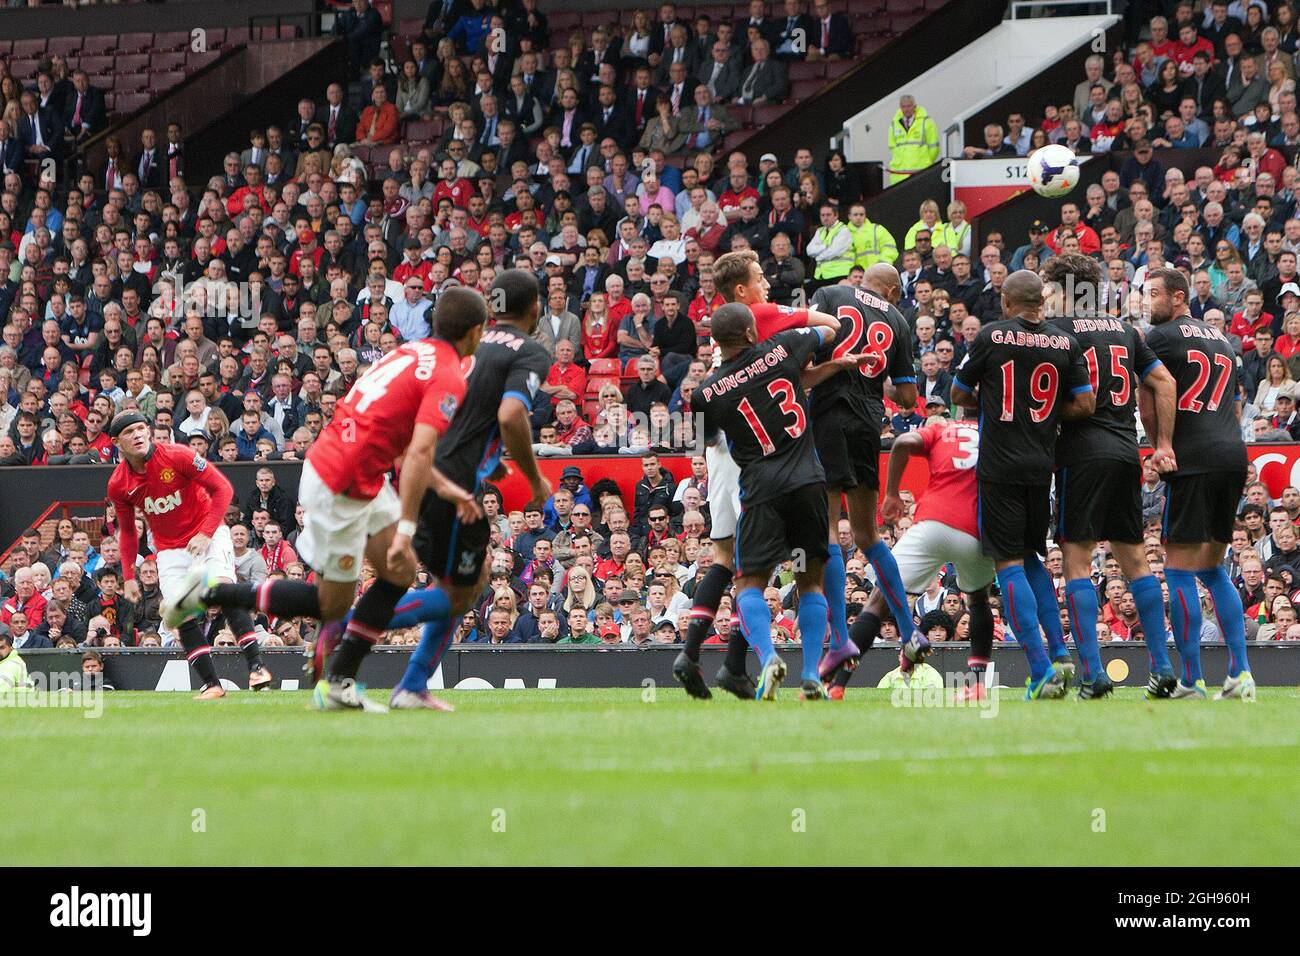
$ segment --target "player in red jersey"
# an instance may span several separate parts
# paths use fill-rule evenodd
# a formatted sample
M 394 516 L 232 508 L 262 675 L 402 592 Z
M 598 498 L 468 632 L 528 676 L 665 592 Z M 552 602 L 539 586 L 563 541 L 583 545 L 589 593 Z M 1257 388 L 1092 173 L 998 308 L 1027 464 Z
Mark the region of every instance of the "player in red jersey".
M 134 576 L 138 545 L 135 514 L 141 512 L 155 545 L 160 588 L 165 601 L 179 597 L 192 568 L 197 568 L 214 581 L 235 582 L 235 562 L 230 533 L 223 520 L 234 493 L 229 481 L 201 456 L 185 446 L 153 442 L 148 420 L 138 412 L 125 412 L 114 417 L 109 432 L 122 458 L 108 481 L 107 496 L 114 506 L 120 531 L 120 550 L 125 597 L 133 601 L 140 601 L 139 585 Z M 178 630 L 180 641 L 203 684 L 196 700 L 211 700 L 225 696 L 211 659 L 211 650 L 196 620 L 168 624 Z M 249 671 L 249 688 L 256 691 L 268 687 L 273 677 L 263 665 L 251 615 L 245 610 L 233 609 L 225 616 L 243 652 Z
M 925 454 L 931 477 L 917 507 L 913 525 L 892 548 L 905 591 L 912 596 L 923 592 L 946 562 L 956 567 L 958 588 L 965 594 L 971 617 L 968 669 L 981 676 L 989 664 L 993 639 L 993 620 L 987 591 L 997 572 L 992 560 L 982 553 L 977 516 L 978 497 L 975 466 L 978 460 L 980 431 L 974 420 L 950 421 L 944 419 L 898 436 L 891 447 L 885 495 L 880 506 L 881 516 L 894 522 L 906 513 L 900 494 L 900 482 L 912 454 Z M 875 588 L 861 614 L 867 623 L 866 643 L 859 649 L 865 654 L 878 634 L 886 604 L 882 588 Z M 832 697 L 841 698 L 856 663 L 845 662 L 828 677 Z M 978 698 L 983 695 L 982 677 L 964 693 Z M 906 669 L 912 665 L 900 654 L 900 665 Z
M 194 574 L 179 601 L 164 605 L 165 617 L 185 618 L 203 613 L 208 606 L 255 608 L 279 617 L 310 616 L 326 622 L 342 619 L 352 604 L 363 557 L 375 567 L 377 578 L 356 604 L 325 678 L 316 684 L 314 700 L 319 709 L 387 710 L 365 697 L 355 679 L 365 654 L 381 639 L 399 601 L 413 582 L 418 563 L 412 544 L 421 503 L 427 490 L 456 505 L 461 519 L 468 522 L 482 515 L 472 493 L 450 481 L 434 467 L 434 450 L 464 398 L 466 386 L 461 360 L 476 349 L 487 319 L 486 300 L 473 290 L 455 286 L 441 295 L 434 314 L 435 338 L 407 343 L 380 359 L 355 383 L 306 457 L 299 486 L 299 502 L 304 508 L 304 526 L 297 542 L 301 557 L 320 575 L 319 585 L 296 581 L 268 581 L 259 586 L 216 584 Z M 400 499 L 387 475 L 400 465 Z

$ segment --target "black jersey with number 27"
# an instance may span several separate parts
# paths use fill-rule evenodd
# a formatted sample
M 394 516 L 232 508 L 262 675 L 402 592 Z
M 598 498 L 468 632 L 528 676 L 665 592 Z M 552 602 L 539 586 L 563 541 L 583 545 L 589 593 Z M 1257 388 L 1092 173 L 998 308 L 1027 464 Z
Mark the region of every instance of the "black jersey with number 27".
M 1025 485 L 1048 485 L 1054 471 L 1057 430 L 1061 411 L 1071 395 L 1092 390 L 1081 347 L 1072 334 L 1054 325 L 1015 317 L 989 324 L 982 329 L 956 373 L 954 388 L 971 392 L 978 388 L 981 438 L 977 474 L 980 480 Z
M 692 410 L 703 417 L 706 439 L 724 431 L 734 459 L 740 469 L 740 498 L 745 505 L 779 497 L 801 486 L 825 481 L 825 474 L 815 454 L 807 398 L 799 379 L 802 369 L 823 342 L 819 329 L 799 328 L 780 333 L 724 362 L 692 395 Z
M 1147 344 L 1175 378 L 1177 395 L 1173 445 L 1178 464 L 1177 475 L 1245 471 L 1247 458 L 1236 407 L 1237 373 L 1234 351 L 1223 333 L 1186 315 L 1153 327 L 1146 335 Z

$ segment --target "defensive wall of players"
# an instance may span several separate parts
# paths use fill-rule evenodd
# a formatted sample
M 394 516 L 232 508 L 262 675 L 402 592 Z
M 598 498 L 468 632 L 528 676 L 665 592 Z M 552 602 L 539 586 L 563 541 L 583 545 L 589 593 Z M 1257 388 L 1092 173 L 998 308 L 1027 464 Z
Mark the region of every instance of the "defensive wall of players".
M 675 687 L 670 670 L 681 645 L 637 647 L 548 647 L 512 645 L 507 647 L 452 646 L 434 677 L 434 687 L 470 689 L 637 688 Z M 192 691 L 191 672 L 182 650 L 130 649 L 101 649 L 106 683 L 118 690 Z M 1262 686 L 1294 686 L 1300 683 L 1300 644 L 1289 642 L 1250 643 L 1252 673 Z M 1148 662 L 1143 642 L 1102 644 L 1100 653 L 1108 674 L 1119 687 L 1145 687 Z M 82 651 L 35 650 L 22 652 L 30 673 L 49 687 L 68 686 L 60 675 L 79 675 Z M 401 679 L 413 648 L 379 646 L 368 656 L 359 676 L 371 688 L 391 688 Z M 304 689 L 303 678 L 300 650 L 266 648 L 262 655 L 279 688 Z M 1024 654 L 1015 643 L 994 646 L 995 683 L 1021 689 L 1029 673 Z M 950 683 L 969 680 L 966 668 L 968 643 L 938 644 L 928 662 Z M 897 664 L 897 653 L 883 650 L 864 656 L 852 687 L 872 687 Z M 229 689 L 238 690 L 247 683 L 247 669 L 237 648 L 212 652 L 217 672 Z M 1223 673 L 1228 665 L 1225 645 L 1202 645 L 1202 660 L 1207 673 Z M 722 661 L 723 648 L 707 646 L 702 650 L 704 671 L 711 674 Z M 798 687 L 798 671 L 786 683 Z M 897 644 L 878 643 L 877 648 L 897 648 Z
M 67 501 L 94 501 L 102 499 L 112 466 L 101 465 L 47 467 L 35 471 L 23 468 L 0 469 L 0 554 L 6 552 L 52 503 Z M 557 457 L 540 460 L 542 471 L 557 487 L 562 469 L 575 464 L 583 470 L 587 487 L 605 477 L 618 482 L 626 502 L 635 501 L 635 485 L 643 477 L 639 456 Z M 1288 484 L 1300 487 L 1300 443 L 1247 445 L 1248 455 L 1275 499 Z M 256 470 L 268 466 L 275 472 L 277 483 L 296 501 L 300 462 L 268 462 L 218 463 L 242 500 L 253 490 Z M 503 493 L 507 510 L 521 508 L 528 500 L 528 484 L 508 462 L 508 475 L 496 483 Z M 901 485 L 918 497 L 927 484 L 928 470 L 923 459 L 915 455 L 910 460 Z M 685 456 L 660 456 L 660 461 L 679 481 L 690 476 L 690 458 Z M 887 455 L 881 455 L 881 475 L 887 472 Z M 80 509 L 78 513 L 91 516 L 90 509 Z

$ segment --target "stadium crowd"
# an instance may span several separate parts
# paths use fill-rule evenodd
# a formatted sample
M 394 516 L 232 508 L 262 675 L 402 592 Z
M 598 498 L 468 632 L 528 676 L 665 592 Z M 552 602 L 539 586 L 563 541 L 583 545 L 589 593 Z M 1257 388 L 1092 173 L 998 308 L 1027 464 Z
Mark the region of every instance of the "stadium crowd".
M 354 75 L 230 142 L 221 176 L 187 179 L 182 129 L 145 130 L 136 144 L 110 140 L 107 163 L 60 183 L 38 159 L 68 154 L 90 123 L 96 90 L 51 57 L 30 77 L 12 77 L 0 60 L 0 465 L 27 468 L 116 459 L 105 430 L 115 413 L 137 409 L 152 421 L 156 440 L 182 443 L 213 462 L 301 460 L 365 368 L 405 340 L 427 336 L 438 294 L 455 284 L 486 290 L 503 267 L 531 269 L 544 290 L 536 336 L 555 358 L 531 415 L 538 456 L 635 455 L 644 473 L 630 496 L 601 474 L 601 459 L 575 458 L 545 506 L 511 512 L 491 485 L 482 495 L 492 526 L 491 580 L 456 641 L 611 645 L 675 643 L 684 635 L 694 587 L 710 564 L 708 477 L 687 403 L 710 367 L 709 316 L 722 304 L 709 269 L 718 253 L 755 249 L 778 303 L 799 305 L 820 285 L 857 282 L 874 262 L 898 265 L 917 364 L 918 407 L 888 408 L 884 439 L 950 412 L 951 376 L 982 325 L 1001 316 L 1000 284 L 1010 270 L 1037 267 L 1059 250 L 1096 255 L 1106 266 L 1098 307 L 1141 326 L 1144 272 L 1165 262 L 1187 271 L 1197 291 L 1193 314 L 1226 330 L 1240 348 L 1244 431 L 1251 442 L 1299 436 L 1300 288 L 1296 169 L 1278 150 L 1300 145 L 1294 88 L 1296 32 L 1291 5 L 1278 4 L 1261 27 L 1256 3 L 1235 22 L 1216 2 L 1189 28 L 1190 2 L 1150 22 L 1151 40 L 1090 63 L 1073 102 L 987 130 L 983 155 L 1023 154 L 1047 141 L 1085 152 L 1134 149 L 1123 167 L 1020 238 L 990 234 L 977 250 L 961 203 L 924 202 L 917 223 L 887 227 L 867 220 L 860 181 L 836 150 L 819 166 L 806 145 L 750 161 L 719 146 L 736 123 L 727 106 L 780 100 L 793 59 L 842 57 L 825 0 L 785 2 L 786 18 L 770 18 L 756 1 L 749 19 L 679 21 L 673 3 L 570 37 L 555 36 L 536 0 L 432 2 L 422 33 L 389 69 L 374 8 L 359 0 L 338 21 Z M 141 602 L 124 599 L 112 508 L 99 521 L 61 520 L 52 544 L 30 530 L 0 577 L 0 621 L 21 646 L 161 645 L 156 566 L 140 558 Z M 1227 566 L 1242 591 L 1252 637 L 1298 639 L 1300 491 L 1290 487 L 1276 503 L 1252 473 Z M 241 580 L 309 577 L 294 549 L 302 512 L 266 468 L 228 513 Z M 1103 548 L 1096 560 L 1104 640 L 1141 639 L 1131 592 Z M 962 640 L 969 623 L 960 592 L 944 577 L 916 600 L 916 616 L 931 640 Z M 767 592 L 778 639 L 795 640 L 793 573 L 783 567 Z M 1184 145 L 1215 145 L 1223 159 L 1187 181 L 1154 153 Z M 865 603 L 873 578 L 842 521 L 850 616 Z M 1145 486 L 1148 558 L 1160 576 L 1163 487 L 1152 471 Z M 315 636 L 310 621 L 264 619 L 266 645 L 297 645 Z M 824 45 L 796 51 L 788 31 L 822 17 Z M 925 132 L 925 109 L 905 99 L 895 123 Z M 690 477 L 677 482 L 658 456 L 691 454 Z M 235 643 L 216 611 L 204 622 L 216 646 Z M 733 623 L 727 600 L 709 642 L 725 644 Z M 882 531 L 891 545 L 912 523 L 907 516 Z M 425 141 L 410 136 L 438 118 L 444 131 Z M 1050 551 L 1046 564 L 1063 588 L 1060 551 Z M 999 640 L 1012 639 L 993 599 Z

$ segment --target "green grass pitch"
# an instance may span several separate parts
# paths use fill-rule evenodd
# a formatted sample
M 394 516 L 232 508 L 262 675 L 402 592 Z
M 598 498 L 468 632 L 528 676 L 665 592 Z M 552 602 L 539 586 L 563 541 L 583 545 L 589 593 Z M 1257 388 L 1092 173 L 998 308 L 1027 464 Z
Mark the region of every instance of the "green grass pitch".
M 306 693 L 234 694 L 214 704 L 193 703 L 187 694 L 110 692 L 99 720 L 75 710 L 10 709 L 5 714 L 0 798 L 11 814 L 4 856 L 10 865 L 615 864 L 853 864 L 1296 865 L 1300 860 L 1293 822 L 1300 791 L 1300 690 L 1261 689 L 1259 702 L 1146 702 L 1135 689 L 1106 702 L 1003 702 L 992 719 L 973 709 L 903 709 L 892 706 L 887 692 L 852 690 L 846 702 L 800 703 L 789 689 L 776 704 L 689 701 L 675 686 L 652 696 L 636 690 L 452 691 L 457 713 L 323 714 L 306 710 Z

